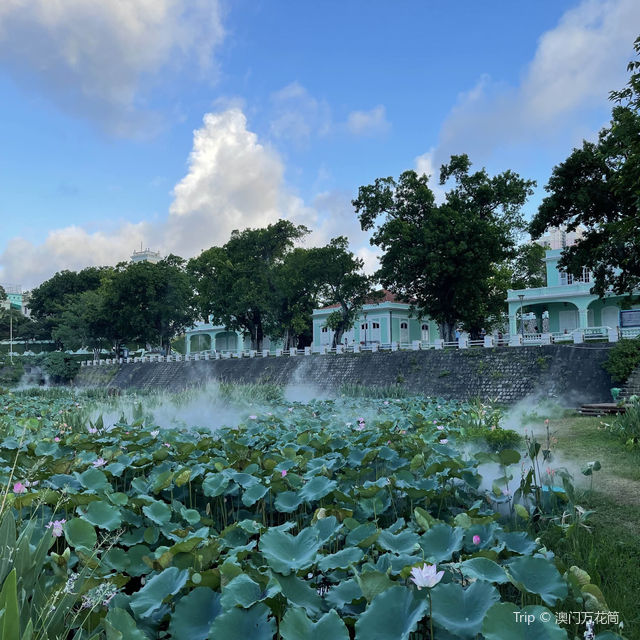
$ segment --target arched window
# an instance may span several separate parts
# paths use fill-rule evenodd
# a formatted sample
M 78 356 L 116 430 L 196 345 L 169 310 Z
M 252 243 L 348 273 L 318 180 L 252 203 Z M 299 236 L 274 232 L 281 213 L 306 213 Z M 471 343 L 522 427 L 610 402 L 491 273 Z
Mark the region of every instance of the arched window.
M 428 331 L 429 329 L 429 325 L 427 323 L 423 323 L 421 326 L 421 330 L 424 331 Z
M 401 322 L 400 327 L 402 329 L 408 329 L 408 323 L 406 322 Z

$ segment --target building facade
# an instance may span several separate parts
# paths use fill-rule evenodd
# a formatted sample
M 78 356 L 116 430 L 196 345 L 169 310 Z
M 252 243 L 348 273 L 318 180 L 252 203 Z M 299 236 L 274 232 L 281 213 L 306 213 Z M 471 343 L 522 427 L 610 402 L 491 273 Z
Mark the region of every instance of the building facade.
M 251 338 L 239 331 L 230 330 L 221 325 L 213 325 L 211 319 L 207 322 L 200 321 L 185 332 L 185 350 L 186 354 L 214 351 L 225 353 L 236 353 L 240 351 L 246 351 L 251 349 Z M 266 337 L 263 341 L 263 350 L 274 351 L 282 346 L 280 341 L 273 341 Z
M 375 344 L 385 344 L 398 343 L 402 345 L 408 345 L 420 340 L 424 345 L 431 344 L 439 337 L 437 324 L 429 318 L 418 318 L 412 315 L 409 304 L 399 301 L 391 292 L 386 292 L 382 301 L 364 304 L 353 327 L 342 336 L 342 344 L 348 346 L 358 344 L 365 347 Z M 332 347 L 334 332 L 326 326 L 328 316 L 339 309 L 339 304 L 314 310 L 312 315 L 313 329 L 313 346 L 314 351 L 324 346 Z
M 592 276 L 586 268 L 578 278 L 559 270 L 558 265 L 563 248 L 547 249 L 545 258 L 547 279 L 547 287 L 518 290 L 509 290 L 507 298 L 510 334 L 516 334 L 524 331 L 520 313 L 526 316 L 535 317 L 534 328 L 530 320 L 523 333 L 540 332 L 562 335 L 570 333 L 577 329 L 602 328 L 618 329 L 622 335 L 634 335 L 640 332 L 640 305 L 633 305 L 631 309 L 623 309 L 623 297 L 609 294 L 602 299 L 591 293 Z

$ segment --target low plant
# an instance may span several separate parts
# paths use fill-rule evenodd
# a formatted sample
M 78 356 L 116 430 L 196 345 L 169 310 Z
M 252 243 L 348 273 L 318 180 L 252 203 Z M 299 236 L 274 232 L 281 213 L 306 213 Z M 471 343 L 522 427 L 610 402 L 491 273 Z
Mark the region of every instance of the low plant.
M 640 365 L 640 337 L 622 340 L 616 343 L 610 351 L 607 359 L 602 366 L 611 376 L 612 380 L 619 383 L 623 383 L 627 381 L 632 372 Z

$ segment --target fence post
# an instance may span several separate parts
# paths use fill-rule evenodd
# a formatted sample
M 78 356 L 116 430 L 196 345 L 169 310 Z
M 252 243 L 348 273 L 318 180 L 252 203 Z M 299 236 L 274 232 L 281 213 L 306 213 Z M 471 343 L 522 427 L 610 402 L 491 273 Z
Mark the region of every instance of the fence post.
M 444 347 L 444 339 L 439 338 L 439 339 L 434 340 L 434 348 L 437 349 L 443 349 Z
M 468 349 L 469 347 L 469 339 L 468 334 L 464 333 L 462 334 L 461 334 L 458 340 L 458 348 L 461 349 Z
M 608 341 L 611 342 L 617 342 L 619 339 L 618 332 L 616 328 L 608 328 Z
M 519 334 L 510 335 L 509 340 L 509 346 L 515 347 L 516 346 L 522 346 L 523 342 L 523 340 L 522 335 L 518 333 Z
M 493 335 L 485 335 L 484 337 L 484 341 L 483 346 L 486 348 L 490 348 L 494 347 L 494 339 Z
M 312 347 L 308 346 L 304 348 L 304 355 L 307 356 L 311 355 L 311 348 Z
M 282 356 L 283 352 L 282 348 L 276 348 L 275 352 L 275 356 L 278 357 Z
M 263 358 L 267 358 L 269 355 L 269 350 L 267 349 L 263 349 L 262 352 L 262 356 Z
M 572 332 L 573 340 L 574 344 L 579 344 L 584 342 L 584 334 L 582 329 L 576 329 Z
M 550 345 L 551 343 L 551 334 L 549 333 L 543 333 L 541 336 L 541 344 L 544 345 Z

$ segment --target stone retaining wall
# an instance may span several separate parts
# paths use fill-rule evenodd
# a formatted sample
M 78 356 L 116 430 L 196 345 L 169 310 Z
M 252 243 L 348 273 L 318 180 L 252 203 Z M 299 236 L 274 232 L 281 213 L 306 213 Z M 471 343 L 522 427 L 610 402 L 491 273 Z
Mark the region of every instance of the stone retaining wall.
M 387 387 L 397 385 L 413 393 L 463 400 L 477 397 L 493 400 L 503 404 L 512 404 L 532 394 L 558 397 L 569 404 L 610 401 L 611 379 L 601 366 L 608 354 L 609 344 L 551 345 L 513 348 L 413 351 L 289 357 L 177 362 L 136 363 L 116 365 L 117 370 L 107 386 L 113 388 L 143 388 L 175 391 L 217 380 L 239 383 L 270 383 L 280 385 L 312 386 L 322 391 L 339 391 L 344 385 L 360 385 L 370 387 Z M 78 375 L 75 382 L 80 385 L 91 385 L 90 367 L 85 367 Z

